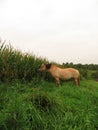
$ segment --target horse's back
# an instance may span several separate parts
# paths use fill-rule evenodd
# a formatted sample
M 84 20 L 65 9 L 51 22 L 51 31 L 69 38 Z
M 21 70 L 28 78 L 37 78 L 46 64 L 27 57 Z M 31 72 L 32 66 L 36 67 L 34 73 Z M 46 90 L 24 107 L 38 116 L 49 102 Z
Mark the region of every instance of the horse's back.
M 65 71 L 70 73 L 70 75 L 71 73 L 73 77 L 79 77 L 80 74 L 78 70 L 74 68 L 66 68 Z

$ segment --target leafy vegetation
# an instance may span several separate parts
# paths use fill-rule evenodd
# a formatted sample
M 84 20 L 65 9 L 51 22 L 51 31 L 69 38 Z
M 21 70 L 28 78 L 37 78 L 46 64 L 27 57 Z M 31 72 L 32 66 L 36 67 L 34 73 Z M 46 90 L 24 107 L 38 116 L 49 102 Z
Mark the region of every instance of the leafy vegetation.
M 1 80 L 11 80 L 15 79 L 24 80 L 32 80 L 32 78 L 36 77 L 37 79 L 38 75 L 38 69 L 41 63 L 46 62 L 48 61 L 45 59 L 40 57 L 38 58 L 34 55 L 26 54 L 28 53 L 24 54 L 22 53 L 18 50 L 13 49 L 12 46 L 8 45 L 5 45 L 3 42 L 0 47 L 0 76 Z
M 19 51 L 14 49 L 9 45 L 1 44 L 0 49 L 0 130 L 97 130 L 98 128 L 98 82 L 95 81 L 94 75 L 96 74 L 98 65 L 87 65 L 68 63 L 61 65 L 63 67 L 74 67 L 79 69 L 81 74 L 81 82 L 79 87 L 74 86 L 71 81 L 67 82 L 63 82 L 62 86 L 56 86 L 54 81 L 48 73 L 39 74 L 38 69 L 40 65 L 44 62 L 45 63 L 49 61 L 40 57 L 36 57 L 35 55 L 23 54 Z
M 0 78 L 2 81 L 6 81 L 7 80 L 12 81 L 13 79 L 17 79 L 23 81 L 31 81 L 32 79 L 37 82 L 39 82 L 39 75 L 46 80 L 51 81 L 53 80 L 49 74 L 47 73 L 39 74 L 38 69 L 42 63 L 45 63 L 50 62 L 44 58 L 40 57 L 36 57 L 34 54 L 22 53 L 18 50 L 12 49 L 14 48 L 10 45 L 5 45 L 5 43 L 0 43 Z M 64 67 L 73 67 L 79 69 L 81 74 L 81 79 L 86 78 L 86 79 L 91 78 L 92 75 L 94 79 L 95 77 L 91 72 L 96 73 L 98 69 L 98 65 L 90 64 L 91 65 L 86 64 L 84 65 L 80 64 L 76 64 L 70 63 L 66 62 L 68 63 L 63 63 L 63 64 L 59 66 Z M 90 76 L 89 77 L 89 73 L 91 73 Z

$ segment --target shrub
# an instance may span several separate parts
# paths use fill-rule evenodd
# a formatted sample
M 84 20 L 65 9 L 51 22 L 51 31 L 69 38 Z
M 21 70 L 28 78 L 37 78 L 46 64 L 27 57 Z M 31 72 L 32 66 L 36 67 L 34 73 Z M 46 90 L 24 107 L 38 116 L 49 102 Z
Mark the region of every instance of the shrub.
M 92 77 L 93 78 L 98 81 L 98 71 L 95 72 L 91 74 L 93 75 L 91 75 Z
M 80 73 L 80 78 L 83 79 L 85 78 L 86 80 L 88 77 L 88 70 L 86 69 L 79 69 Z

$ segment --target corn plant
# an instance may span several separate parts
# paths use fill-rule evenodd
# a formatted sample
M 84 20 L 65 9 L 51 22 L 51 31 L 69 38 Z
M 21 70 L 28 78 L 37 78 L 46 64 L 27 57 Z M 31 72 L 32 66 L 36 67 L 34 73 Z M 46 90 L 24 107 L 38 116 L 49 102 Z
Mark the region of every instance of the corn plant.
M 36 78 L 37 79 L 39 75 L 38 69 L 43 62 L 47 62 L 47 60 L 46 59 L 41 57 L 37 57 L 33 54 L 23 53 L 18 50 L 16 50 L 10 45 L 5 45 L 5 42 L 1 43 L 0 44 L 0 79 L 3 80 L 11 80 L 15 79 L 24 80 L 30 80 L 34 78 L 34 79 Z

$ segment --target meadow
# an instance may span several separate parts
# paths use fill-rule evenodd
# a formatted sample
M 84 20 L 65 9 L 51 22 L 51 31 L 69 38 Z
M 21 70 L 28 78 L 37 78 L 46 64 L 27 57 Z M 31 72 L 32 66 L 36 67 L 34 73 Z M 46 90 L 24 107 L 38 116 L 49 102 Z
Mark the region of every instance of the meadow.
M 61 86 L 56 86 L 54 81 L 48 73 L 39 74 L 38 69 L 43 62 L 50 62 L 44 58 L 40 57 L 36 57 L 35 55 L 25 54 L 22 53 L 18 50 L 13 49 L 10 45 L 5 45 L 3 42 L 0 47 L 0 130 L 97 130 L 98 128 L 98 83 L 95 78 L 90 77 L 98 72 L 91 69 L 92 66 L 97 67 L 92 65 L 87 71 L 84 67 L 88 68 L 87 65 L 81 67 L 80 63 L 78 66 L 74 65 L 75 68 L 79 68 L 81 72 L 81 79 L 80 86 L 77 87 L 73 85 L 72 81 L 63 82 Z M 69 66 L 73 66 L 72 62 Z M 61 66 L 64 67 L 64 65 Z

